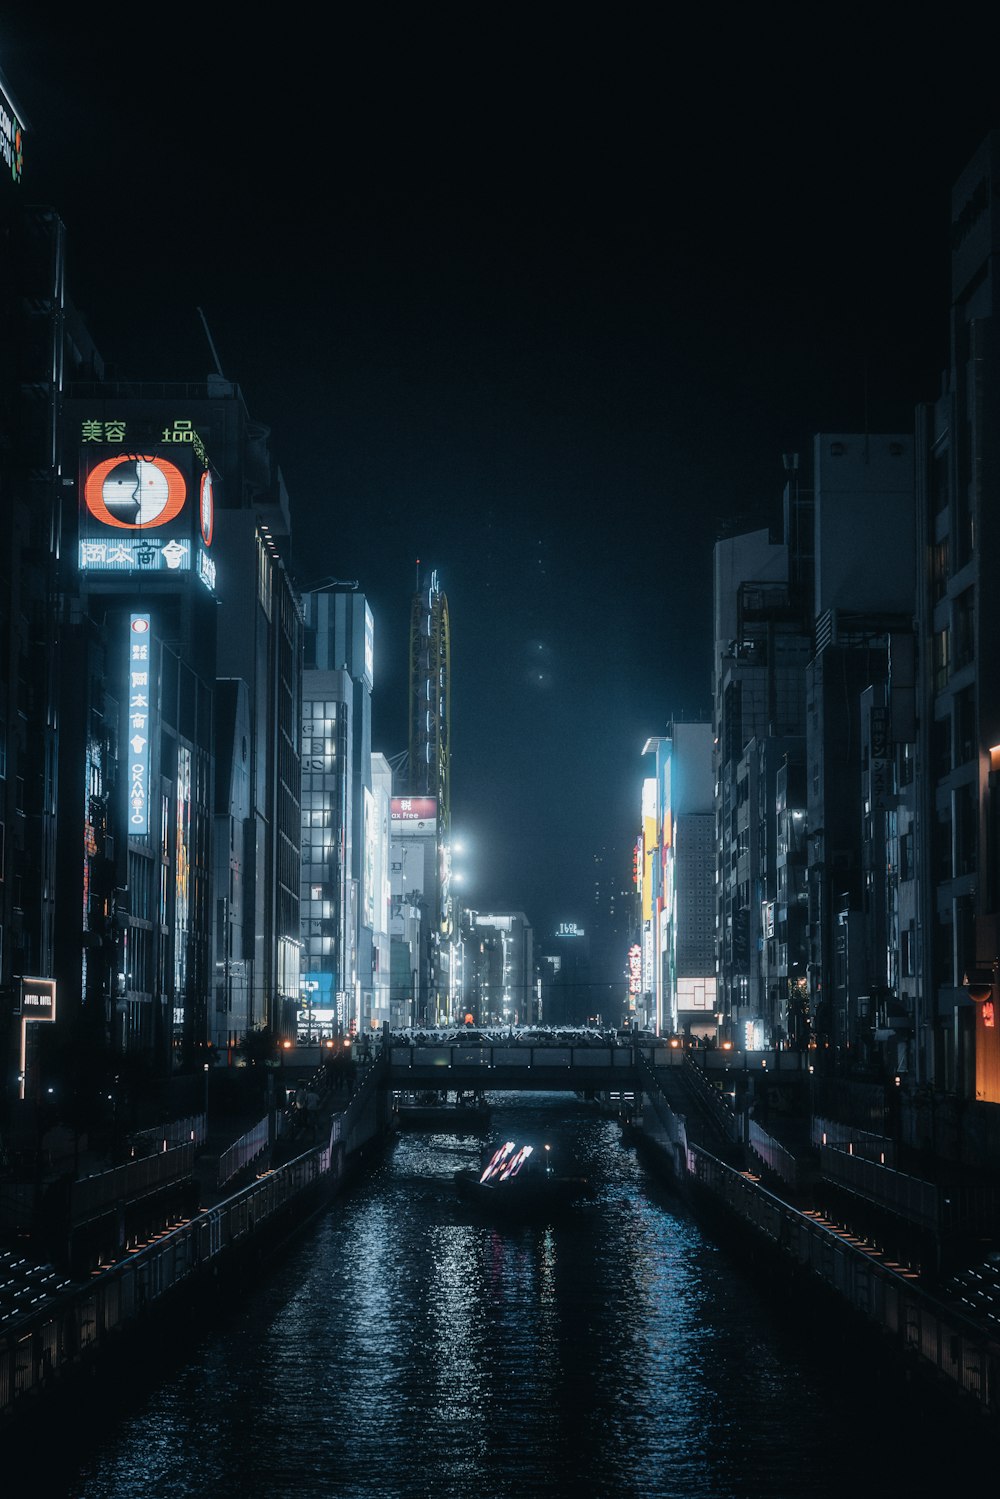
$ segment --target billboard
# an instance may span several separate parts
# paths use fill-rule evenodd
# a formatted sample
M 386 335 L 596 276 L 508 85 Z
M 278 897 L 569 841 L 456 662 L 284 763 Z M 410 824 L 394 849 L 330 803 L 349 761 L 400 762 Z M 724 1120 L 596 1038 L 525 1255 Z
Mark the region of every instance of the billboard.
M 15 183 L 21 182 L 23 170 L 24 124 L 14 103 L 4 85 L 2 75 L 0 75 L 0 159 L 5 170 L 9 171 Z
M 370 692 L 373 688 L 374 682 L 374 624 L 372 612 L 369 606 L 365 602 L 364 613 L 364 680 Z
M 432 797 L 392 797 L 391 802 L 391 832 L 392 836 L 407 835 L 436 835 L 437 801 Z
M 214 592 L 215 565 L 211 555 L 216 497 L 215 482 L 202 444 L 190 422 L 177 422 L 160 430 L 154 443 L 128 444 L 128 423 L 86 419 L 80 429 L 79 516 L 79 568 L 85 573 L 197 573 L 204 585 Z
M 149 614 L 132 613 L 129 617 L 127 682 L 126 761 L 128 768 L 128 828 L 131 835 L 146 835 L 149 831 L 150 777 L 150 721 L 153 701 L 150 638 L 151 618 Z
M 19 1002 L 18 1009 L 24 1020 L 31 1021 L 54 1021 L 56 1017 L 56 983 L 54 979 L 21 976 L 19 980 Z
M 378 832 L 374 798 L 372 793 L 367 787 L 363 787 L 363 840 L 362 923 L 370 928 L 375 926 L 375 898 Z
M 28 1094 L 27 1082 L 29 1067 L 28 1025 L 37 1022 L 54 1022 L 56 1017 L 56 981 L 52 978 L 20 976 L 17 994 L 17 1012 L 21 1014 L 20 1043 L 19 1097 L 22 1101 Z M 34 1082 L 37 1087 L 37 1060 L 31 1067 Z

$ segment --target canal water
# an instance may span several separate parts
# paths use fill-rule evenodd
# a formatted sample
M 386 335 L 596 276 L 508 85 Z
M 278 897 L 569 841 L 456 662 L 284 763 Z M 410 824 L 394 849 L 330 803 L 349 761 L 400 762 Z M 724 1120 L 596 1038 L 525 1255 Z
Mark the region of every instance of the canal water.
M 545 1499 L 545 1495 L 623 1499 L 796 1499 L 931 1494 L 976 1478 L 992 1442 L 983 1427 L 860 1351 L 847 1326 L 768 1288 L 734 1248 L 715 1240 L 622 1142 L 618 1125 L 564 1095 L 495 1096 L 490 1137 L 551 1145 L 556 1162 L 589 1175 L 595 1195 L 548 1224 L 500 1225 L 457 1199 L 454 1170 L 478 1163 L 483 1140 L 435 1133 L 401 1134 L 371 1174 L 351 1188 L 247 1297 L 191 1332 L 182 1355 L 135 1365 L 126 1381 L 97 1381 L 69 1427 L 61 1423 L 31 1455 L 32 1489 L 51 1499 L 183 1499 L 329 1496 L 333 1499 Z

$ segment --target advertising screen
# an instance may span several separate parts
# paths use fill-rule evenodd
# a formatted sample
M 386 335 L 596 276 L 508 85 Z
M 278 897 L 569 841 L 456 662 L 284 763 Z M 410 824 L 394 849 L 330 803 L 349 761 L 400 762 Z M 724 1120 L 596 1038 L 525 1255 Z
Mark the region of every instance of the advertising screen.
M 363 845 L 362 920 L 366 926 L 373 927 L 375 923 L 375 897 L 377 850 L 377 823 L 374 798 L 370 790 L 364 786 L 363 791 Z
M 154 700 L 150 638 L 151 616 L 145 613 L 129 615 L 127 680 L 126 759 L 128 774 L 129 833 L 144 836 L 149 832 L 150 727 L 151 707 Z
M 196 573 L 209 590 L 214 588 L 215 568 L 211 556 L 215 514 L 215 486 L 204 450 L 190 422 L 163 428 L 156 443 L 129 444 L 127 423 L 87 421 L 81 424 L 79 491 L 79 567 L 87 573 Z
M 392 797 L 391 802 L 391 832 L 393 836 L 413 834 L 428 835 L 436 832 L 437 803 L 434 797 Z
M 23 171 L 24 125 L 12 100 L 4 90 L 0 80 L 0 161 L 16 183 L 21 181 Z

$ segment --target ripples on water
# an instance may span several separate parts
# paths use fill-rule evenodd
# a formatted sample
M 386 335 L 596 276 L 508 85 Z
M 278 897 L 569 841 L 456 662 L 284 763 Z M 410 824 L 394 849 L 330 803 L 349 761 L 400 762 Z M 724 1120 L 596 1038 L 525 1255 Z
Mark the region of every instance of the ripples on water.
M 69 1433 L 45 1459 L 45 1499 L 329 1496 L 333 1499 L 529 1499 L 568 1495 L 606 1499 L 801 1499 L 807 1496 L 925 1494 L 976 1469 L 979 1432 L 944 1410 L 928 1421 L 924 1395 L 829 1351 L 829 1338 L 807 1337 L 814 1316 L 801 1310 L 790 1319 L 697 1224 L 620 1143 L 620 1129 L 587 1106 L 558 1095 L 495 1096 L 492 1135 L 552 1142 L 562 1164 L 588 1173 L 597 1194 L 548 1225 L 495 1226 L 455 1197 L 451 1173 L 479 1161 L 481 1140 L 437 1134 L 403 1134 L 371 1176 L 348 1192 L 256 1290 L 187 1349 L 186 1362 L 155 1383 L 96 1393 L 85 1411 L 98 1411 L 102 1435 Z

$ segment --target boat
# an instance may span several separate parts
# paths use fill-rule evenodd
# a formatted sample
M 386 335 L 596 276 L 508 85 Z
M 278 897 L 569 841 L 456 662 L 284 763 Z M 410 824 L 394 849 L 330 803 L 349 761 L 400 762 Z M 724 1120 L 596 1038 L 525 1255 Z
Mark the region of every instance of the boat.
M 592 1195 L 587 1177 L 559 1173 L 553 1167 L 550 1147 L 546 1145 L 540 1151 L 531 1145 L 508 1140 L 494 1150 L 479 1171 L 466 1168 L 455 1172 L 454 1181 L 459 1197 L 500 1213 L 517 1215 L 551 1211 L 571 1205 Z
M 439 1128 L 450 1130 L 475 1130 L 487 1127 L 490 1120 L 490 1108 L 483 1094 L 478 1092 L 460 1091 L 450 1098 L 448 1092 L 425 1091 L 400 1095 L 396 1107 L 396 1119 L 400 1128 L 407 1129 Z

